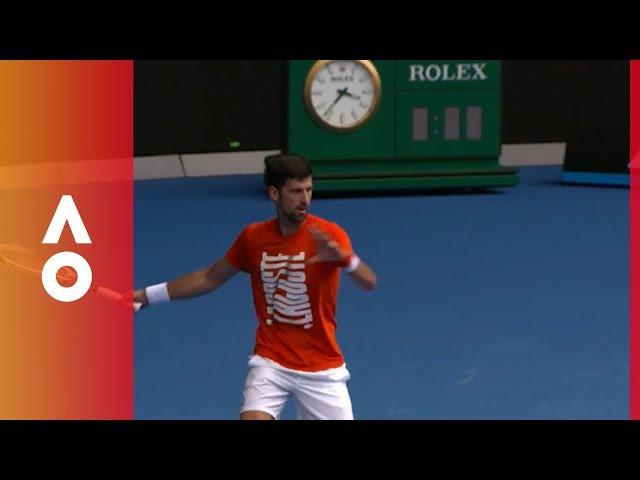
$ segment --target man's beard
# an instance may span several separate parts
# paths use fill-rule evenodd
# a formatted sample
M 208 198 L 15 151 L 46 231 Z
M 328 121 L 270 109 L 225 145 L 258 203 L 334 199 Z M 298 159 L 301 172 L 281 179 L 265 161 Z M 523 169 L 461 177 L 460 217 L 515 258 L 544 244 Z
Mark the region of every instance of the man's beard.
M 305 210 L 303 214 L 295 210 L 291 212 L 287 212 L 280 208 L 281 213 L 290 223 L 295 224 L 300 224 L 304 222 L 308 213 L 308 210 Z

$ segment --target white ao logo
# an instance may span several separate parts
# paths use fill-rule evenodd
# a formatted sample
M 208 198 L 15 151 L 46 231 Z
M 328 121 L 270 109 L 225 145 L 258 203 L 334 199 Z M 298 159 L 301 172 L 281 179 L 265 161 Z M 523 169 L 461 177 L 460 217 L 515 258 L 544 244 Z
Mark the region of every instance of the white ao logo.
M 79 254 L 67 250 L 56 254 L 49 258 L 43 268 L 41 277 L 43 286 L 48 294 L 55 299 L 62 302 L 72 302 L 80 299 L 88 292 L 92 283 L 92 271 L 88 262 Z M 69 224 L 74 240 L 76 244 L 92 244 L 91 240 L 71 195 L 63 195 L 53 216 L 43 240 L 41 244 L 58 244 L 65 224 Z M 77 272 L 77 280 L 75 284 L 69 287 L 60 285 L 57 278 L 57 271 L 64 267 L 72 267 Z

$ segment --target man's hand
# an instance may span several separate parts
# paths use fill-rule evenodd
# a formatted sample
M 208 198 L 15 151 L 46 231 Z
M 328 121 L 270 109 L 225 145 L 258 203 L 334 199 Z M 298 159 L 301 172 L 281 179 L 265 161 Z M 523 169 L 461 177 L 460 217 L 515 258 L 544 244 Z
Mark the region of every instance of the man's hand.
M 149 304 L 145 289 L 138 289 L 133 292 L 133 294 L 132 301 L 135 302 L 140 303 L 145 306 L 148 306 Z
M 144 290 L 135 290 L 124 294 L 118 302 L 119 306 L 128 309 L 133 309 L 136 313 L 140 310 L 146 307 L 149 303 Z
M 307 260 L 305 264 L 309 265 L 320 262 L 344 262 L 349 255 L 345 250 L 326 233 L 310 225 L 309 230 L 316 241 L 317 245 L 317 255 Z
M 309 229 L 317 243 L 317 255 L 307 260 L 306 263 L 308 265 L 320 262 L 339 262 L 342 267 L 346 267 L 349 260 L 355 253 L 346 251 L 326 233 L 310 225 Z M 360 288 L 369 291 L 375 290 L 377 283 L 377 279 L 376 275 L 367 264 L 360 260 L 356 269 L 348 274 Z

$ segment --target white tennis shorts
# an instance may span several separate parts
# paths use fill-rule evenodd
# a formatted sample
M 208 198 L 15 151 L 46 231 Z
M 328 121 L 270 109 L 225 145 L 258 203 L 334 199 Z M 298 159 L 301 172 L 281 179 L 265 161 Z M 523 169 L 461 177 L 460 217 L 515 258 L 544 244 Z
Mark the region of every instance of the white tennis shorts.
M 249 369 L 245 382 L 241 412 L 250 411 L 260 411 L 270 415 L 278 420 L 288 398 L 293 396 L 298 420 L 353 420 L 352 405 L 347 386 L 350 374 L 345 365 L 335 368 L 318 372 L 304 372 L 288 369 L 266 358 L 254 354 L 249 359 L 248 365 Z

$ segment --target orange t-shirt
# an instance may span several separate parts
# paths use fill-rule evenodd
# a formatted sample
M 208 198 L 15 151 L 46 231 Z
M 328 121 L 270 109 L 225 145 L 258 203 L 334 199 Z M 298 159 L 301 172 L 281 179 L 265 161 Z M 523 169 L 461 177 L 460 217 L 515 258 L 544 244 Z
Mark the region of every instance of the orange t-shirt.
M 336 302 L 340 279 L 340 264 L 320 262 L 305 266 L 305 261 L 317 254 L 316 242 L 308 228 L 311 225 L 327 233 L 347 252 L 352 253 L 350 240 L 345 231 L 336 224 L 312 215 L 307 215 L 305 222 L 297 232 L 289 236 L 282 236 L 276 219 L 252 224 L 242 231 L 226 254 L 226 258 L 238 269 L 250 274 L 254 304 L 259 323 L 256 335 L 255 354 L 265 357 L 287 368 L 310 372 L 339 367 L 345 362 L 336 340 L 336 322 L 335 318 Z

